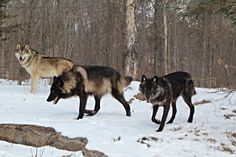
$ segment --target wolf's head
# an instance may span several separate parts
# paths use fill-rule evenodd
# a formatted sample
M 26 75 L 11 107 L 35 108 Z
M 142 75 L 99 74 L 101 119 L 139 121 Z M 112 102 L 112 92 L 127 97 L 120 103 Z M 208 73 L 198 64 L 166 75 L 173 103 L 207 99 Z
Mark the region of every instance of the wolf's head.
M 63 99 L 71 97 L 77 94 L 75 93 L 77 92 L 73 92 L 73 91 L 76 87 L 77 86 L 76 73 L 73 72 L 73 70 L 66 72 L 61 75 L 57 77 L 56 76 L 53 78 L 53 82 L 50 89 L 50 93 L 47 99 L 48 102 L 54 101 L 53 102 L 55 105 L 61 98 Z
M 139 91 L 143 94 L 145 98 L 148 103 L 150 102 L 154 104 L 156 98 L 160 96 L 164 93 L 164 90 L 162 85 L 163 83 L 162 79 L 156 76 L 155 76 L 152 78 L 147 78 L 144 74 L 141 79 L 141 82 L 139 87 Z
M 30 49 L 28 45 L 22 46 L 19 44 L 17 44 L 17 48 L 16 51 L 18 52 L 15 52 L 15 56 L 16 56 L 20 64 L 23 65 L 27 63 L 31 58 L 33 54 L 33 53 Z
M 50 90 L 50 93 L 47 99 L 48 102 L 54 101 L 53 102 L 55 105 L 59 100 L 61 98 L 65 98 L 66 96 L 66 92 L 64 88 L 63 87 L 64 83 L 62 79 L 63 78 L 58 77 L 54 77 L 53 81 L 53 85 L 52 83 Z

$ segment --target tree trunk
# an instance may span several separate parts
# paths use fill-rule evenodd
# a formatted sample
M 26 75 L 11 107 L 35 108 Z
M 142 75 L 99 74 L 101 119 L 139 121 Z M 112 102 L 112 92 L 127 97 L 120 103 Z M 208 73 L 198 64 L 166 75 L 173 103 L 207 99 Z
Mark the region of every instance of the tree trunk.
M 1 70 L 2 70 L 1 74 L 3 77 L 4 79 L 5 77 L 4 78 L 5 72 L 5 44 L 3 43 L 6 43 L 2 41 L 1 48 L 2 48 L 1 53 L 1 68 L 2 66 Z M 4 38 L 4 33 L 2 35 Z
M 163 6 L 163 16 L 164 32 L 164 68 L 165 74 L 167 74 L 169 70 L 167 69 L 169 69 L 168 58 L 168 30 L 167 15 L 167 6 L 168 0 L 165 0 Z
M 125 74 L 128 75 L 132 76 L 135 78 L 137 78 L 137 54 L 134 46 L 136 38 L 136 33 L 135 16 L 135 0 L 127 0 L 126 3 L 126 40 L 125 65 L 124 64 L 125 70 Z
M 113 5 L 111 1 L 109 0 L 107 0 L 108 10 L 108 14 L 107 27 L 106 42 L 105 58 L 105 64 L 106 66 L 110 66 L 112 65 L 112 61 L 111 52 L 112 54 L 111 48 L 112 42 L 111 39 L 112 41 L 111 37 L 112 39 L 111 33 L 112 35 L 112 21 L 113 23 L 112 19 L 114 18 L 113 15 L 114 10 L 111 8 L 113 8 L 112 4 Z
M 164 67 L 163 58 L 164 42 L 163 27 L 164 29 L 163 22 L 163 18 L 162 11 L 161 11 L 163 7 L 161 6 L 163 6 L 161 1 L 155 1 L 155 5 L 154 7 L 155 11 L 154 16 L 154 32 L 155 36 L 154 57 L 154 67 L 153 67 L 155 75 L 164 75 L 165 72 Z

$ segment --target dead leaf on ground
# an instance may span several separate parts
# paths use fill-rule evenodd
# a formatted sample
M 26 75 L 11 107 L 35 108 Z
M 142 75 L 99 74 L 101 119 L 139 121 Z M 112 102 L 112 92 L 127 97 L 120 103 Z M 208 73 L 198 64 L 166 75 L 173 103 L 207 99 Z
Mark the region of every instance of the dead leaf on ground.
M 228 114 L 224 115 L 225 119 L 229 119 L 233 117 L 236 117 L 236 115 L 234 114 Z
M 144 144 L 149 148 L 152 146 L 147 142 L 158 141 L 158 138 L 151 136 L 149 137 L 143 137 L 138 139 L 137 142 L 143 144 Z
M 117 137 L 112 139 L 114 143 L 115 142 L 122 140 L 121 139 L 121 137 L 119 136 Z
M 173 131 L 179 131 L 183 128 L 179 127 L 175 127 L 169 130 Z
M 134 100 L 134 98 L 130 98 L 127 102 L 129 104 L 131 104 Z
M 195 102 L 193 105 L 200 105 L 210 103 L 212 102 L 209 100 L 203 99 L 203 100 Z
M 224 144 L 221 144 L 221 149 L 220 150 L 227 153 L 234 154 L 234 151 L 229 147 Z
M 134 99 L 135 98 L 141 101 L 145 101 L 146 100 L 142 93 L 136 93 L 138 94 L 134 95 Z
M 217 141 L 216 140 L 212 138 L 208 138 L 207 141 L 211 143 L 216 143 Z

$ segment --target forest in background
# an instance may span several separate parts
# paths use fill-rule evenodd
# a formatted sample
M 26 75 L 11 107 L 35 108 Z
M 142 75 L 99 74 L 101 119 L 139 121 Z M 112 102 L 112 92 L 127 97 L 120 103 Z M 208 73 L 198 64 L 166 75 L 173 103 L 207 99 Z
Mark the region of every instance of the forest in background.
M 144 74 L 150 77 L 156 75 L 160 76 L 175 71 L 186 71 L 192 74 L 197 86 L 206 87 L 235 87 L 236 83 L 236 65 L 235 61 L 236 57 L 236 30 L 234 26 L 235 21 L 236 5 L 235 0 L 152 0 L 18 0 L 5 0 L 9 1 L 5 7 L 0 6 L 10 17 L 3 20 L 0 24 L 2 26 L 13 26 L 13 28 L 2 33 L 3 39 L 0 45 L 0 77 L 4 79 L 17 80 L 29 79 L 29 75 L 22 69 L 15 56 L 16 47 L 17 43 L 26 44 L 46 56 L 59 56 L 69 58 L 77 64 L 101 65 L 113 67 L 125 75 L 130 75 L 138 80 Z

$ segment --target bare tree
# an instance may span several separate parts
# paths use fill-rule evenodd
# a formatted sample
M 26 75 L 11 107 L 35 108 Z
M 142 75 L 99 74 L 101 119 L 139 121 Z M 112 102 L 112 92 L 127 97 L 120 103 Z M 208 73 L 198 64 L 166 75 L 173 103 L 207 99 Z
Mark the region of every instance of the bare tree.
M 168 0 L 164 0 L 163 5 L 163 17 L 164 33 L 164 70 L 166 75 L 170 70 L 168 69 L 170 69 L 169 65 L 168 61 L 169 63 L 169 59 L 168 55 L 169 57 L 168 48 L 168 26 L 167 15 L 168 17 L 167 12 L 167 10 Z
M 125 58 L 125 74 L 128 75 L 132 76 L 135 78 L 137 78 L 137 53 L 135 49 L 136 33 L 135 16 L 135 0 L 127 0 L 126 3 L 126 48 L 125 53 L 126 51 Z
M 110 66 L 118 70 L 123 74 L 130 75 L 138 79 L 144 74 L 151 76 L 156 75 L 160 76 L 173 71 L 187 71 L 191 73 L 195 79 L 196 85 L 207 87 L 217 87 L 228 86 L 236 83 L 235 79 L 236 71 L 232 70 L 226 70 L 223 66 L 218 64 L 219 58 L 229 65 L 234 65 L 236 54 L 236 32 L 232 29 L 231 20 L 234 15 L 233 13 L 230 18 L 224 16 L 231 12 L 234 13 L 234 2 L 231 0 L 215 2 L 209 7 L 205 2 L 195 8 L 190 5 L 184 10 L 194 9 L 190 11 L 202 11 L 197 17 L 193 16 L 186 16 L 188 12 L 183 12 L 184 8 L 191 1 L 179 0 L 181 1 L 167 0 L 118 0 L 114 1 L 106 0 L 50 0 L 26 0 L 22 1 L 10 1 L 7 8 L 7 12 L 17 16 L 5 20 L 6 24 L 18 25 L 15 32 L 10 32 L 7 40 L 0 44 L 0 70 L 1 78 L 20 80 L 29 79 L 29 75 L 21 67 L 14 56 L 15 46 L 18 42 L 25 44 L 29 44 L 31 48 L 35 49 L 46 56 L 61 56 L 72 60 L 77 64 L 88 64 Z M 214 15 L 209 15 L 205 12 L 217 8 L 221 8 L 228 11 L 217 10 Z M 184 2 L 184 5 L 179 3 Z

